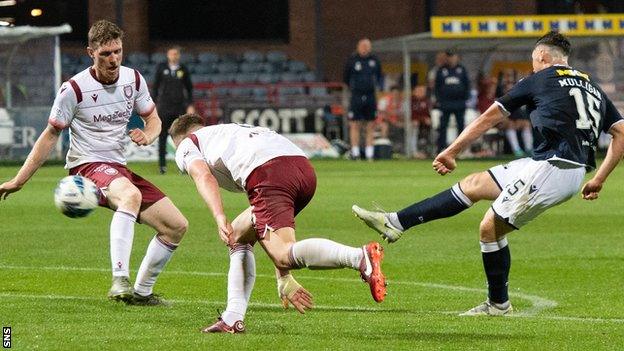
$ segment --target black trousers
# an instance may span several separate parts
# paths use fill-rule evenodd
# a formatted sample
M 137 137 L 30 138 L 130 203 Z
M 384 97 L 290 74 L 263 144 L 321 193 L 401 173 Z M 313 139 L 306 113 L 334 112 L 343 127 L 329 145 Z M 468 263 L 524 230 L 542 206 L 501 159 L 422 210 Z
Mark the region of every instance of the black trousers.
M 442 113 L 438 130 L 438 138 L 437 143 L 438 153 L 445 149 L 447 145 L 447 130 L 450 119 L 452 113 L 455 117 L 458 135 L 463 131 L 464 127 L 464 122 L 465 108 L 463 109 L 455 109 L 451 110 L 447 109 L 442 109 L 441 111 Z
M 166 167 L 166 157 L 168 131 L 171 125 L 176 118 L 185 113 L 183 109 L 177 112 L 168 112 L 165 110 L 160 116 L 162 123 L 162 128 L 158 140 L 159 166 L 160 167 Z

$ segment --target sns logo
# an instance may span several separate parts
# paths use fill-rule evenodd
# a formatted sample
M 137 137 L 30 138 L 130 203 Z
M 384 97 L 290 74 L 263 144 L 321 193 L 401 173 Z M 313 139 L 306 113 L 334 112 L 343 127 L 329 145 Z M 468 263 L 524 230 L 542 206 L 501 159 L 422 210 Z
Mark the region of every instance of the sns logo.
M 11 327 L 4 327 L 2 328 L 3 332 L 3 348 L 11 348 L 12 344 L 11 337 Z

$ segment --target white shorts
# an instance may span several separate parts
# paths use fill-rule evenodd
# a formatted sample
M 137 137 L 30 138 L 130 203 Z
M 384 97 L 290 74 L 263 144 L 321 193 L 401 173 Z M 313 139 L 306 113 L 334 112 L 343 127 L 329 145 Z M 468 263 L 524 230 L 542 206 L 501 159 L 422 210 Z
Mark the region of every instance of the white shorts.
M 503 165 L 496 166 L 488 170 L 490 174 L 502 191 L 492 205 L 494 213 L 517 230 L 549 208 L 564 202 L 574 196 L 580 189 L 586 172 L 585 168 L 562 161 L 537 161 L 530 158 L 522 158 Z

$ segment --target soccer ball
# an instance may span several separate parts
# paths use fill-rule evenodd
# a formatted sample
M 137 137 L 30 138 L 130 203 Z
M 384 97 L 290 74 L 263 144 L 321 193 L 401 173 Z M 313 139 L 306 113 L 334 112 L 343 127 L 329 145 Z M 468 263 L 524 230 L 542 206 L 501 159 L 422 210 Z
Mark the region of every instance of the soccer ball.
M 77 218 L 84 217 L 91 213 L 98 205 L 99 194 L 99 190 L 93 182 L 79 175 L 68 176 L 60 180 L 55 190 L 55 194 L 54 199 L 56 207 L 65 215 L 71 218 Z

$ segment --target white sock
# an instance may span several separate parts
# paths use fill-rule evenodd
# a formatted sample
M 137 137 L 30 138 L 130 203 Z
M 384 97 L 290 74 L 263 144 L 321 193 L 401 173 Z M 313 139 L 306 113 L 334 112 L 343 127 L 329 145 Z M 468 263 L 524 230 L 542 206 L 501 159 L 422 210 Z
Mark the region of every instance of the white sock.
M 110 227 L 110 250 L 113 276 L 122 276 L 129 277 L 129 264 L 132 247 L 134 232 L 134 227 L 136 220 L 136 215 L 130 211 L 122 209 L 118 209 L 113 215 Z
M 522 130 L 522 137 L 525 148 L 527 152 L 528 152 L 532 151 L 533 147 L 533 133 L 531 128 L 527 127 Z
M 343 268 L 348 267 L 359 270 L 360 264 L 363 257 L 363 253 L 361 248 L 354 248 L 325 239 L 314 238 L 300 241 L 295 243 L 291 248 L 291 260 L 295 268 L 307 267 L 311 269 L 320 269 Z
M 226 309 L 221 316 L 222 320 L 229 326 L 233 326 L 238 321 L 244 320 L 244 318 L 253 286 L 255 281 L 255 262 L 253 252 L 250 245 L 239 245 L 230 250 L 230 265 L 228 275 L 228 301 Z
M 356 158 L 359 158 L 360 156 L 360 148 L 357 146 L 352 146 L 351 149 L 351 155 Z
M 167 242 L 159 237 L 159 235 L 155 235 L 148 245 L 147 251 L 140 266 L 137 276 L 134 289 L 137 294 L 144 296 L 148 296 L 152 294 L 154 285 L 158 276 L 172 256 L 178 245 Z
M 405 230 L 400 221 L 398 218 L 398 216 L 397 212 L 394 212 L 390 213 L 386 213 L 386 217 L 392 226 L 393 226 L 397 229 L 403 231 Z
M 516 130 L 512 129 L 507 129 L 505 132 L 507 139 L 509 142 L 513 152 L 517 152 L 520 151 L 520 148 Z
M 365 149 L 365 155 L 368 160 L 373 159 L 374 155 L 374 146 L 366 146 Z

